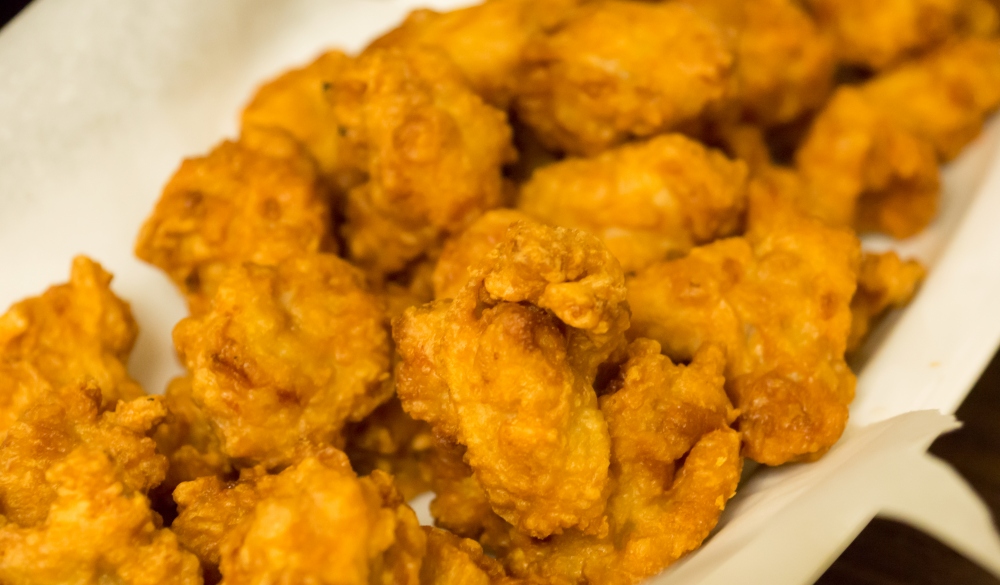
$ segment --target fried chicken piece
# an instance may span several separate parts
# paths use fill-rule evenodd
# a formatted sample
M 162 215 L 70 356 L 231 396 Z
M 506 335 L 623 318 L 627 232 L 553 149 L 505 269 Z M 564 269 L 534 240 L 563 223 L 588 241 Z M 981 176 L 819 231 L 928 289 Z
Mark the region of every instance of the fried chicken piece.
M 164 270 L 185 295 L 192 314 L 204 313 L 228 265 L 247 261 L 271 266 L 287 258 L 315 251 L 335 251 L 327 193 L 319 181 L 314 163 L 291 139 L 278 133 L 258 131 L 248 134 L 238 142 L 224 141 L 206 156 L 186 160 L 165 187 L 153 213 L 142 227 L 134 252 L 139 258 Z
M 751 186 L 747 235 L 696 248 L 685 258 L 653 265 L 629 281 L 629 303 L 634 314 L 630 336 L 656 339 L 673 360 L 688 360 L 706 341 L 721 344 L 727 349 L 726 389 L 740 413 L 739 428 L 743 435 L 745 456 L 768 465 L 818 458 L 838 440 L 846 424 L 856 380 L 843 359 L 851 326 L 850 303 L 855 291 L 860 253 L 857 238 L 847 230 L 829 228 L 794 211 L 793 203 L 757 184 Z
M 169 466 L 165 480 L 157 490 L 157 494 L 167 500 L 178 484 L 208 475 L 227 475 L 233 472 L 233 463 L 223 451 L 222 445 L 207 415 L 193 400 L 190 375 L 176 378 L 169 383 L 163 398 L 163 403 L 167 411 L 167 418 L 156 429 L 153 435 L 158 451 L 168 457 Z
M 902 128 L 931 143 L 942 160 L 951 160 L 979 134 L 986 116 L 1000 106 L 1000 40 L 973 38 L 950 44 L 924 57 L 908 62 L 869 81 L 862 89 L 866 101 Z
M 509 228 L 518 221 L 530 220 L 529 216 L 517 210 L 501 208 L 489 211 L 480 217 L 462 232 L 449 238 L 445 243 L 441 254 L 435 266 L 433 274 L 434 299 L 454 298 L 471 278 L 470 270 L 481 261 L 498 245 L 502 242 Z
M 427 421 L 442 440 L 466 447 L 465 457 L 495 512 L 526 532 L 540 538 L 574 526 L 594 533 L 604 529 L 603 510 L 607 494 L 608 436 L 593 386 L 599 365 L 623 348 L 628 319 L 622 268 L 598 239 L 583 232 L 520 222 L 511 227 L 503 242 L 472 272 L 472 278 L 456 297 L 409 310 L 394 323 L 394 337 L 402 360 L 397 371 L 397 391 L 405 409 L 415 418 Z
M 504 112 L 489 106 L 470 90 L 453 64 L 440 52 L 425 49 L 368 51 L 331 86 L 329 97 L 348 141 L 367 152 L 365 171 L 369 180 L 348 192 L 343 233 L 351 260 L 366 270 L 375 284 L 438 246 L 448 234 L 461 230 L 485 210 L 498 206 L 502 198 L 501 166 L 516 157 Z
M 239 482 L 226 483 L 215 477 L 206 477 L 180 485 L 174 494 L 181 511 L 173 527 L 182 543 L 197 554 L 209 569 L 218 566 L 225 584 L 260 583 L 292 583 L 353 584 L 384 583 L 417 584 L 427 541 L 413 512 L 394 489 L 390 477 L 378 471 L 358 480 L 343 454 L 329 448 L 318 455 L 308 457 L 276 475 L 267 475 L 262 468 L 245 470 Z
M 804 142 L 795 155 L 796 167 L 806 183 L 806 192 L 801 201 L 803 210 L 833 226 L 853 226 L 860 231 L 878 231 L 903 239 L 921 231 L 936 214 L 940 190 L 939 171 L 934 149 L 928 142 L 902 127 L 889 115 L 874 105 L 862 90 L 843 85 L 816 118 Z
M 957 29 L 957 37 L 995 37 L 1000 29 L 1000 5 L 993 0 L 960 0 Z
M 696 354 L 690 366 L 677 366 L 661 355 L 658 343 L 640 338 L 629 347 L 629 359 L 612 388 L 612 393 L 601 398 L 601 409 L 606 417 L 612 440 L 611 470 L 614 488 L 608 500 L 609 533 L 601 537 L 571 531 L 540 541 L 514 532 L 511 548 L 502 559 L 512 574 L 529 582 L 608 584 L 634 584 L 657 573 L 688 552 L 698 547 L 716 524 L 727 500 L 733 496 L 742 470 L 739 434 L 727 427 L 735 415 L 723 389 L 724 356 L 720 348 L 709 346 Z
M 600 0 L 581 5 L 562 25 L 549 33 L 535 36 L 524 50 L 525 70 L 517 89 L 515 107 L 520 119 L 530 127 L 547 148 L 576 155 L 592 155 L 633 138 L 642 138 L 665 132 L 694 119 L 726 96 L 733 57 L 720 30 L 687 6 L 677 3 L 646 3 L 624 0 Z
M 368 475 L 377 469 L 393 476 L 395 485 L 404 500 L 408 501 L 430 489 L 432 472 L 428 460 L 434 445 L 433 435 L 427 423 L 413 419 L 404 411 L 398 398 L 393 396 L 362 421 L 349 426 L 345 432 L 347 442 L 345 450 L 351 462 L 351 466 L 360 476 Z
M 734 94 L 740 118 L 745 121 L 768 126 L 790 122 L 802 115 L 819 107 L 828 96 L 832 86 L 835 63 L 832 44 L 820 32 L 811 17 L 793 0 L 757 0 L 753 3 L 742 0 L 682 0 L 731 37 L 735 61 L 733 72 Z
M 0 582 L 13 584 L 102 583 L 144 584 L 201 584 L 197 558 L 181 549 L 171 531 L 163 529 L 158 515 L 151 511 L 145 493 L 163 480 L 167 466 L 166 458 L 156 453 L 155 444 L 147 435 L 166 412 L 157 396 L 119 402 L 115 411 L 102 411 L 102 393 L 94 382 L 67 385 L 52 393 L 51 399 L 37 402 L 10 429 L 0 449 L 0 509 L 6 517 L 0 524 Z
M 589 159 L 569 159 L 539 169 L 522 188 L 518 206 L 521 211 L 545 223 L 584 230 L 599 236 L 628 274 L 655 262 L 683 254 L 693 246 L 734 234 L 741 226 L 745 207 L 747 166 L 680 134 L 668 134 L 646 142 L 625 145 Z
M 894 251 L 882 253 L 864 253 L 861 258 L 857 289 L 851 303 L 852 323 L 846 351 L 852 352 L 858 349 L 864 341 L 873 325 L 887 312 L 893 309 L 902 307 L 909 303 L 926 274 L 926 268 L 916 260 L 901 260 Z
M 383 313 L 377 299 L 366 289 L 361 272 L 335 256 L 319 254 L 288 259 L 273 267 L 248 264 L 234 266 L 221 282 L 208 313 L 183 320 L 174 329 L 175 347 L 192 375 L 191 397 L 219 434 L 225 455 L 240 459 L 240 465 L 263 464 L 269 468 L 289 464 L 303 448 L 341 443 L 340 433 L 345 422 L 360 420 L 388 398 L 389 338 Z
M 365 151 L 346 137 L 344 127 L 340 125 L 326 93 L 352 64 L 352 58 L 339 51 L 331 50 L 321 55 L 307 66 L 290 70 L 261 86 L 242 113 L 241 123 L 244 134 L 259 129 L 284 131 L 301 144 L 317 163 L 320 172 L 330 187 L 337 193 L 342 193 L 364 182 Z
M 873 2 L 869 0 L 806 0 L 806 5 L 811 9 L 821 29 L 833 39 L 838 58 L 846 63 L 864 66 L 877 70 L 883 69 L 942 42 L 954 33 L 958 22 L 961 0 L 885 0 Z
M 83 255 L 73 260 L 69 282 L 51 287 L 44 294 L 15 303 L 0 319 L 0 441 L 14 422 L 35 402 L 48 396 L 61 386 L 83 380 L 95 380 L 102 390 L 102 408 L 113 408 L 118 401 L 132 399 L 144 394 L 143 390 L 128 374 L 125 366 L 138 333 L 138 328 L 127 303 L 118 298 L 109 287 L 112 276 L 97 263 Z
M 481 546 L 473 540 L 460 538 L 446 531 L 431 527 L 423 527 L 427 540 L 427 551 L 421 567 L 420 585 L 497 585 L 501 583 L 514 583 L 513 579 L 508 579 L 501 564 L 485 554 Z
M 532 36 L 553 28 L 579 0 L 487 0 L 479 4 L 442 13 L 427 9 L 420 9 L 411 13 L 401 25 L 372 42 L 368 50 L 394 47 L 411 48 L 420 46 L 436 48 L 445 52 L 462 72 L 472 88 L 489 103 L 504 110 L 509 106 L 522 62 L 524 47 Z

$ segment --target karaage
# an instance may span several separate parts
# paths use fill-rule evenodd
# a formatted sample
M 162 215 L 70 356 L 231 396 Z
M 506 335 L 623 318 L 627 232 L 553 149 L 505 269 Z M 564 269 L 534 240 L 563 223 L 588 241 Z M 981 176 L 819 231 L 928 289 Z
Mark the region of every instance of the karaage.
M 270 131 L 254 131 L 237 142 L 224 141 L 207 156 L 186 160 L 165 187 L 153 213 L 142 227 L 135 249 L 137 257 L 164 270 L 185 295 L 192 314 L 204 313 L 228 266 L 245 261 L 272 266 L 286 258 L 311 252 L 336 251 L 328 194 L 319 179 L 313 160 L 286 135 Z
M 41 585 L 71 583 L 99 585 L 112 582 L 133 585 L 174 584 L 202 584 L 197 558 L 180 548 L 174 534 L 164 528 L 158 515 L 151 511 L 145 494 L 164 479 L 168 460 L 156 452 L 154 441 L 147 436 L 166 413 L 158 397 L 146 397 L 120 402 L 114 410 L 102 410 L 102 392 L 94 382 L 66 385 L 26 411 L 10 429 L 0 449 L 0 509 L 5 517 L 0 517 L 0 583 Z
M 454 298 L 468 282 L 471 277 L 470 270 L 502 242 L 509 228 L 518 221 L 532 219 L 527 215 L 517 210 L 501 208 L 487 212 L 460 233 L 453 236 L 446 241 L 434 269 L 433 275 L 434 299 Z
M 696 245 L 734 234 L 741 226 L 745 207 L 747 166 L 742 162 L 729 160 L 721 153 L 679 134 L 667 134 L 643 143 L 628 144 L 588 159 L 571 158 L 539 169 L 521 189 L 518 207 L 520 211 L 548 224 L 585 230 L 599 237 L 628 273 L 639 270 L 652 263 L 683 254 Z
M 678 3 L 649 3 L 627 0 L 599 0 L 579 6 L 556 30 L 533 37 L 524 50 L 525 68 L 517 87 L 515 111 L 549 149 L 576 155 L 592 155 L 633 138 L 642 138 L 669 131 L 691 121 L 721 101 L 727 93 L 733 58 L 725 37 L 716 26 L 688 6 Z
M 847 352 L 853 352 L 861 346 L 874 323 L 889 310 L 904 306 L 909 303 L 926 274 L 926 270 L 917 260 L 901 260 L 896 253 L 891 251 L 883 253 L 864 253 L 861 260 L 856 291 L 851 303 L 852 323 L 847 345 Z
M 831 228 L 797 213 L 793 203 L 755 182 L 751 187 L 747 236 L 723 240 L 695 249 L 682 259 L 652 265 L 627 282 L 634 321 L 628 335 L 656 339 L 672 359 L 688 361 L 705 342 L 719 343 L 726 348 L 726 389 L 740 413 L 738 427 L 744 439 L 743 455 L 769 465 L 817 458 L 838 440 L 847 422 L 849 404 L 853 398 L 855 378 L 843 359 L 851 324 L 850 304 L 856 286 L 860 257 L 859 242 L 849 230 Z
M 496 513 L 531 535 L 543 537 L 573 526 L 592 533 L 604 530 L 603 511 L 606 497 L 609 440 L 593 386 L 599 365 L 623 349 L 628 320 L 623 274 L 619 265 L 599 240 L 583 232 L 520 222 L 511 227 L 502 244 L 472 271 L 471 279 L 455 298 L 411 309 L 394 323 L 394 335 L 402 360 L 397 371 L 397 391 L 405 409 L 416 418 L 429 422 L 439 438 L 465 446 L 465 457 Z
M 174 329 L 175 347 L 192 376 L 191 397 L 218 432 L 226 456 L 239 459 L 241 466 L 261 463 L 270 468 L 291 463 L 303 449 L 341 443 L 340 432 L 346 422 L 360 420 L 389 397 L 389 338 L 382 308 L 367 288 L 361 272 L 335 256 L 319 254 L 288 259 L 273 267 L 246 263 L 232 267 L 220 284 L 208 313 L 183 320 Z
M 376 470 L 368 477 L 356 478 L 343 454 L 329 448 L 315 456 L 308 457 L 275 475 L 267 475 L 262 468 L 245 470 L 239 482 L 226 483 L 212 476 L 181 484 L 175 493 L 180 513 L 173 527 L 182 543 L 197 554 L 210 569 L 217 566 L 225 584 L 268 583 L 367 584 L 371 583 L 418 584 L 422 561 L 426 548 L 426 538 L 413 512 L 396 492 L 390 477 Z

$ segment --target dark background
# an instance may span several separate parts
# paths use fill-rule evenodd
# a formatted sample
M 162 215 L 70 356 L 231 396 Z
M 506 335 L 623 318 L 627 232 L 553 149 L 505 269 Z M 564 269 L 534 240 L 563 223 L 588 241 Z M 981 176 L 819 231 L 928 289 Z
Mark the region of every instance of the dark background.
M 1000 585 L 999 581 L 974 564 L 934 539 L 905 525 L 875 518 L 817 582 L 823 585 L 927 585 L 936 584 Z M 938 439 L 931 448 L 931 452 L 949 462 L 966 478 L 984 499 L 992 511 L 995 522 L 1000 515 L 1000 353 L 993 360 L 956 415 L 964 424 L 962 429 Z M 0 0 L 0 28 L 28 4 L 30 0 Z

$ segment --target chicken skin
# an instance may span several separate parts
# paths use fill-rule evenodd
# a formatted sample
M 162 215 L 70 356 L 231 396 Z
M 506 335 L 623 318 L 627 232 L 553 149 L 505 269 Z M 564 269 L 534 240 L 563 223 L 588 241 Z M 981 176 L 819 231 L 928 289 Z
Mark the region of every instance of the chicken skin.
M 743 455 L 768 465 L 819 458 L 840 438 L 847 421 L 849 403 L 853 398 L 855 378 L 843 359 L 851 326 L 850 303 L 856 287 L 860 257 L 859 242 L 850 231 L 829 228 L 796 212 L 793 203 L 762 187 L 751 188 L 747 236 L 723 240 L 695 249 L 683 259 L 656 264 L 639 273 L 628 282 L 633 321 L 629 336 L 655 338 L 673 360 L 689 360 L 705 342 L 719 343 L 726 348 L 726 389 L 740 413 L 738 424 L 744 440 Z
M 389 337 L 381 305 L 367 289 L 360 271 L 331 255 L 311 255 L 288 260 L 275 267 L 246 264 L 233 267 L 223 279 L 207 313 L 180 321 L 174 332 L 175 347 L 192 376 L 191 399 L 202 409 L 221 439 L 223 452 L 243 465 L 263 464 L 269 468 L 290 464 L 304 448 L 342 443 L 341 430 L 347 421 L 358 421 L 389 397 Z
M 741 227 L 745 208 L 747 166 L 740 161 L 730 160 L 720 153 L 679 134 L 671 134 L 607 151 L 593 158 L 569 159 L 539 169 L 521 189 L 517 209 L 541 221 L 552 225 L 581 229 L 598 236 L 618 260 L 627 273 L 639 270 L 652 263 L 683 254 L 696 245 L 734 234 Z
M 473 271 L 471 279 L 456 297 L 409 310 L 393 324 L 394 337 L 402 359 L 397 374 L 397 391 L 405 409 L 415 418 L 427 421 L 442 440 L 466 447 L 465 457 L 495 512 L 528 533 L 540 538 L 573 526 L 592 533 L 604 530 L 603 508 L 607 495 L 609 440 L 593 386 L 600 365 L 624 348 L 624 332 L 629 322 L 622 269 L 599 240 L 582 232 L 521 222 L 511 227 L 503 242 Z

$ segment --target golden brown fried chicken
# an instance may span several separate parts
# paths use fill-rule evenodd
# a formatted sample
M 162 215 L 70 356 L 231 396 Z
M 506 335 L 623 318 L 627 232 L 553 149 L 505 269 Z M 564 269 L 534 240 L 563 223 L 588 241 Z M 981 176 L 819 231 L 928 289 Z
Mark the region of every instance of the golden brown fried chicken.
M 368 477 L 357 479 L 343 454 L 329 449 L 314 457 L 308 457 L 276 475 L 267 475 L 261 468 L 246 470 L 239 481 L 228 484 L 213 476 L 180 485 L 174 495 L 181 511 L 173 526 L 183 544 L 195 552 L 210 569 L 217 564 L 225 584 L 268 583 L 366 584 L 371 583 L 417 584 L 427 541 L 412 510 L 401 499 L 388 476 L 377 471 Z
M 518 85 L 515 106 L 519 116 L 549 149 L 580 155 L 592 155 L 632 138 L 642 138 L 665 132 L 694 119 L 725 96 L 733 57 L 720 30 L 689 7 L 678 3 L 651 4 L 626 0 L 600 0 L 582 5 L 563 24 L 551 32 L 534 37 L 524 50 L 525 71 Z
M 846 351 L 852 352 L 860 347 L 874 323 L 890 310 L 902 307 L 909 303 L 926 274 L 926 270 L 917 260 L 901 260 L 896 253 L 891 251 L 883 253 L 863 253 L 859 271 L 857 289 L 851 303 L 852 323 Z
M 431 527 L 424 527 L 427 543 L 427 551 L 421 567 L 420 585 L 497 585 L 501 583 L 512 583 L 516 581 L 507 578 L 502 566 L 499 562 L 485 554 L 481 546 L 473 540 L 460 538 L 446 531 Z
M 300 143 L 316 162 L 320 171 L 330 187 L 338 193 L 342 193 L 364 181 L 365 152 L 346 138 L 344 127 L 339 124 L 327 95 L 334 82 L 340 78 L 352 63 L 352 58 L 334 49 L 323 54 L 307 66 L 290 70 L 260 87 L 243 112 L 241 121 L 244 134 L 260 129 L 284 131 Z
M 411 48 L 421 46 L 442 49 L 462 72 L 473 89 L 488 102 L 505 110 L 510 103 L 521 66 L 524 47 L 532 36 L 555 26 L 579 0 L 487 0 L 479 4 L 442 13 L 423 8 L 412 12 L 402 24 L 373 42 L 368 49 L 395 47 Z
M 522 188 L 518 208 L 525 213 L 548 224 L 585 230 L 599 237 L 618 260 L 626 272 L 635 272 L 654 262 L 682 254 L 694 246 L 733 234 L 741 227 L 745 205 L 747 166 L 680 134 L 668 134 L 646 142 L 626 145 L 589 159 L 569 159 L 539 169 Z
M 278 133 L 260 131 L 249 134 L 238 142 L 223 142 L 207 156 L 186 160 L 167 185 L 153 213 L 144 223 L 134 251 L 139 258 L 164 270 L 184 294 L 193 314 L 204 313 L 228 265 L 248 261 L 271 266 L 286 258 L 317 251 L 335 251 L 327 193 L 318 180 L 314 162 L 290 139 Z
M 969 39 L 950 44 L 923 57 L 906 63 L 897 68 L 877 76 L 863 86 L 862 91 L 867 102 L 901 127 L 932 144 L 941 159 L 950 161 L 979 134 L 986 116 L 1000 105 L 1000 39 Z
M 208 313 L 182 320 L 174 330 L 175 346 L 192 376 L 191 398 L 218 431 L 226 456 L 241 459 L 241 465 L 261 463 L 270 468 L 290 463 L 301 449 L 341 442 L 340 432 L 347 421 L 358 421 L 388 398 L 389 338 L 381 306 L 366 288 L 361 272 L 335 256 L 318 254 L 289 259 L 273 267 L 248 264 L 234 266 L 220 284 Z
M 596 238 L 579 231 L 519 222 L 512 227 L 502 243 L 473 272 L 470 281 L 453 300 L 444 300 L 410 310 L 394 323 L 394 336 L 402 360 L 397 371 L 397 391 L 405 409 L 415 418 L 429 422 L 440 438 L 466 447 L 465 457 L 495 512 L 526 532 L 541 537 L 575 526 L 590 532 L 603 530 L 603 510 L 607 492 L 608 436 L 593 386 L 599 365 L 623 348 L 628 321 L 623 275 L 619 264 Z
M 423 48 L 407 51 L 388 49 L 368 51 L 332 85 L 329 95 L 347 140 L 368 154 L 364 170 L 369 180 L 348 192 L 343 230 L 350 259 L 366 270 L 376 283 L 437 247 L 448 234 L 461 230 L 485 210 L 498 206 L 502 197 L 501 166 L 515 158 L 505 114 L 487 105 L 469 89 L 457 68 L 441 53 Z
M 434 444 L 434 439 L 429 425 L 422 421 L 415 420 L 406 413 L 397 397 L 393 396 L 359 423 L 351 425 L 345 430 L 346 442 L 345 450 L 355 471 L 364 476 L 377 469 L 393 476 L 396 487 L 404 499 L 408 501 L 430 489 L 432 472 L 429 461 Z
M 433 273 L 434 299 L 454 298 L 471 278 L 470 270 L 481 261 L 498 245 L 502 242 L 509 228 L 518 221 L 530 220 L 529 216 L 517 210 L 509 209 L 496 209 L 485 213 L 462 232 L 453 236 L 446 241 Z
M 804 142 L 795 154 L 796 166 L 805 183 L 805 192 L 801 202 L 803 210 L 833 226 L 852 226 L 861 231 L 878 231 L 900 238 L 916 234 L 930 222 L 937 210 L 939 195 L 939 173 L 934 148 L 922 138 L 900 126 L 893 117 L 874 105 L 862 89 L 845 86 L 838 90 L 814 122 Z
M 156 452 L 155 443 L 147 435 L 166 412 L 158 398 L 148 397 L 120 402 L 114 411 L 101 411 L 102 391 L 92 382 L 65 386 L 31 408 L 12 426 L 0 449 L 0 510 L 6 518 L 0 523 L 0 583 L 37 585 L 71 583 L 90 584 L 119 583 L 132 585 L 175 584 L 201 584 L 201 577 L 196 557 L 180 548 L 172 532 L 162 529 L 160 517 L 151 511 L 145 494 L 164 479 L 168 461 Z
M 153 437 L 157 444 L 157 449 L 169 459 L 169 466 L 166 478 L 157 490 L 157 494 L 169 499 L 170 495 L 179 483 L 210 475 L 229 475 L 233 470 L 232 461 L 223 451 L 221 442 L 204 411 L 196 405 L 191 395 L 191 376 L 177 377 L 169 383 L 163 398 L 163 403 L 167 411 L 167 417 L 156 429 Z
M 798 214 L 791 203 L 757 184 L 751 187 L 747 236 L 720 241 L 695 249 L 685 258 L 653 265 L 629 281 L 629 303 L 634 314 L 630 336 L 657 339 L 671 358 L 686 361 L 706 342 L 720 343 L 727 349 L 726 389 L 740 413 L 739 428 L 744 438 L 744 455 L 769 466 L 818 457 L 837 441 L 845 427 L 856 380 L 843 359 L 852 320 L 849 306 L 856 286 L 860 253 L 857 239 L 847 230 L 833 229 Z
M 512 574 L 531 582 L 602 584 L 634 584 L 655 574 L 701 544 L 715 526 L 727 500 L 733 496 L 742 470 L 739 434 L 727 427 L 735 414 L 724 392 L 722 370 L 726 361 L 720 348 L 710 346 L 696 354 L 690 366 L 676 366 L 660 353 L 659 344 L 641 338 L 629 347 L 629 359 L 608 394 L 600 402 L 612 439 L 611 473 L 614 487 L 608 501 L 609 533 L 601 536 L 586 535 L 574 530 L 539 541 L 514 532 L 503 560 Z
M 128 306 L 108 288 L 113 277 L 97 263 L 83 255 L 73 260 L 69 283 L 51 287 L 44 294 L 15 303 L 0 319 L 0 441 L 17 418 L 37 400 L 45 398 L 61 386 L 83 380 L 95 380 L 103 392 L 102 408 L 113 408 L 116 402 L 142 396 L 144 391 L 129 377 L 125 365 L 139 331 Z
M 811 9 L 823 31 L 833 39 L 838 58 L 847 63 L 866 66 L 877 70 L 885 68 L 943 41 L 955 32 L 962 0 L 806 0 L 807 6 Z
M 832 86 L 835 65 L 832 44 L 820 32 L 810 16 L 793 0 L 682 0 L 716 25 L 731 38 L 735 60 L 733 72 L 733 91 L 739 115 L 743 120 L 767 126 L 790 122 L 821 105 L 828 95 Z

